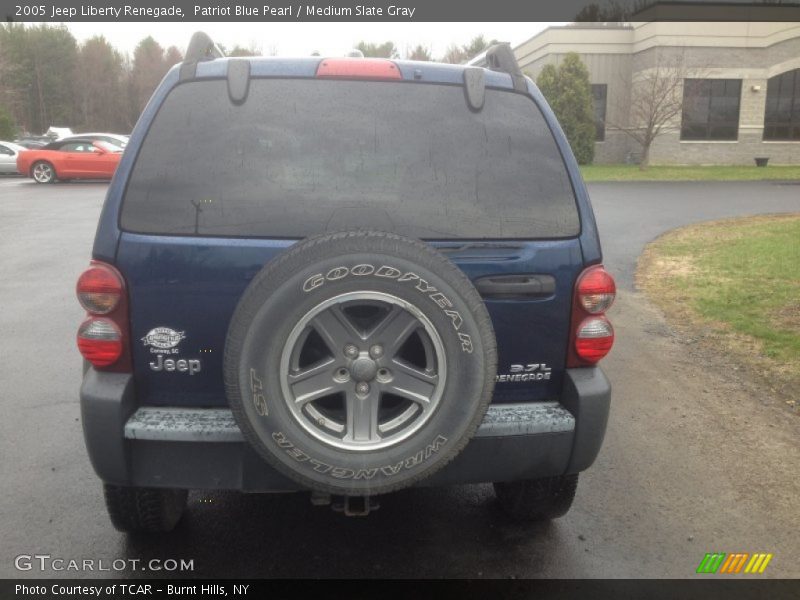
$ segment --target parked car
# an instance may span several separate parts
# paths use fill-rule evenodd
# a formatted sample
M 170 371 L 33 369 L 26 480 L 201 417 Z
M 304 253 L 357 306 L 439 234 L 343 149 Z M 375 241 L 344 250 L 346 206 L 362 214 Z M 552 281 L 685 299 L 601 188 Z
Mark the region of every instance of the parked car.
M 26 148 L 31 149 L 35 149 L 43 147 L 53 141 L 51 137 L 45 136 L 25 136 L 15 140 L 15 143 Z
M 86 366 L 80 395 L 85 441 L 113 524 L 122 531 L 167 531 L 183 514 L 189 489 L 230 489 L 251 492 L 307 491 L 314 504 L 331 504 L 348 515 L 364 515 L 376 508 L 376 496 L 407 487 L 492 482 L 501 506 L 515 519 L 552 519 L 568 512 L 581 472 L 592 464 L 603 441 L 610 404 L 610 385 L 598 363 L 610 350 L 615 334 L 605 314 L 615 297 L 615 282 L 603 268 L 598 233 L 586 189 L 565 136 L 535 83 L 523 76 L 508 45 L 495 45 L 486 54 L 490 68 L 364 58 L 224 58 L 205 34 L 195 34 L 183 63 L 167 73 L 138 123 L 104 203 L 89 268 L 79 277 L 76 294 L 87 314 L 76 335 Z
M 83 133 L 79 134 L 65 136 L 59 139 L 59 141 L 63 141 L 73 139 L 88 139 L 96 141 L 101 141 L 109 143 L 124 149 L 128 142 L 129 136 L 109 133 Z
M 75 135 L 71 128 L 65 127 L 56 127 L 50 126 L 45 134 L 50 137 L 51 141 L 55 141 L 64 137 L 71 136 Z
M 79 138 L 53 142 L 40 149 L 35 149 L 20 153 L 17 159 L 17 172 L 31 177 L 38 183 L 52 183 L 58 180 L 83 179 L 111 179 L 120 161 L 122 149 L 108 143 Z
M 20 153 L 26 150 L 26 148 L 13 142 L 0 141 L 0 174 L 17 173 L 17 158 Z

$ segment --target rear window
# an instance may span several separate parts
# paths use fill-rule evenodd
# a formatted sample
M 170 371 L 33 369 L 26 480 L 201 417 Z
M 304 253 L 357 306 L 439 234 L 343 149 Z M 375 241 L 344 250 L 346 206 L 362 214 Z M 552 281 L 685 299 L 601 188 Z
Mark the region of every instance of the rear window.
M 332 231 L 372 228 L 425 239 L 570 237 L 578 234 L 580 225 L 574 196 L 560 153 L 539 109 L 528 96 L 487 88 L 484 108 L 478 113 L 468 108 L 462 87 L 432 84 L 291 79 L 253 79 L 246 102 L 238 107 L 229 102 L 226 80 L 191 82 L 173 89 L 158 112 L 141 147 L 126 192 L 121 219 L 122 229 L 141 233 L 294 238 Z

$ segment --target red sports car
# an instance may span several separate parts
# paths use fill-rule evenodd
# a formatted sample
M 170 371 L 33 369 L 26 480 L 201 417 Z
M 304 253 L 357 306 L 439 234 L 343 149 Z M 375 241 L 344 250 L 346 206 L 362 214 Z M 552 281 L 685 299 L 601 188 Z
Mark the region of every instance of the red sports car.
M 70 139 L 53 142 L 42 148 L 20 152 L 17 161 L 17 170 L 20 174 L 29 176 L 39 183 L 51 183 L 57 180 L 80 179 L 111 179 L 119 163 L 122 153 L 122 149 L 109 143 L 87 139 Z

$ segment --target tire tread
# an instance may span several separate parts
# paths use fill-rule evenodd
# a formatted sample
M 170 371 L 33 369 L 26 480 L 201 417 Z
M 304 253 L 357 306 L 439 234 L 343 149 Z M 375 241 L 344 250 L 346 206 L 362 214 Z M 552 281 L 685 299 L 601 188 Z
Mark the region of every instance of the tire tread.
M 148 533 L 170 532 L 178 523 L 185 509 L 188 494 L 186 490 L 145 488 L 104 484 L 104 496 L 108 513 L 114 527 L 120 531 L 131 533 L 141 532 Z

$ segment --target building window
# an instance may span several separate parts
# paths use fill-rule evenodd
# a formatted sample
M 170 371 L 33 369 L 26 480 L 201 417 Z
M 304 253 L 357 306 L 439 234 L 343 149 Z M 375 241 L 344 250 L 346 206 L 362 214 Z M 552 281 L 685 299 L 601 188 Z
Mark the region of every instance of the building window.
M 684 86 L 681 140 L 737 140 L 741 91 L 741 79 L 684 79 Z
M 765 113 L 764 140 L 791 140 L 800 141 L 800 69 L 796 69 L 768 79 Z
M 594 119 L 596 131 L 595 136 L 595 141 L 604 141 L 605 137 L 605 128 L 607 97 L 607 84 L 591 84 L 593 100 L 594 114 Z

